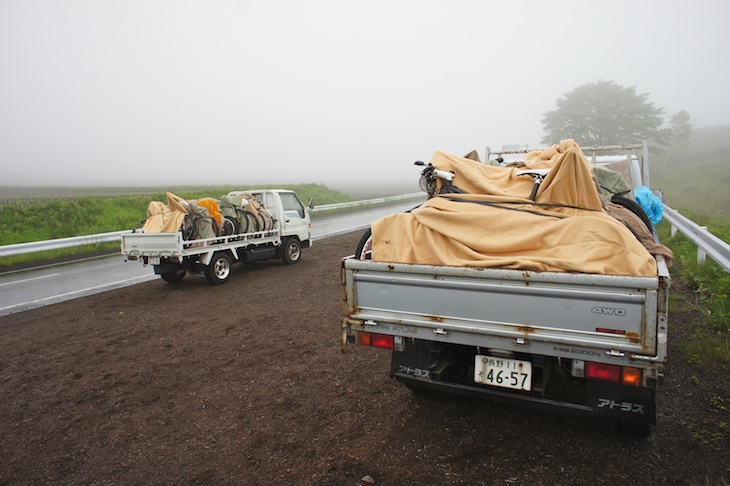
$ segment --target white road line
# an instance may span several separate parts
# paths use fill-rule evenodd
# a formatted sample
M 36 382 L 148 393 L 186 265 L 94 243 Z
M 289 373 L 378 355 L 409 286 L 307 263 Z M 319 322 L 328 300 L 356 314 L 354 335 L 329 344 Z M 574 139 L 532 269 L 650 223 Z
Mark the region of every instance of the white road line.
M 21 280 L 11 281 L 13 282 L 0 283 L 0 287 L 7 285 L 18 284 L 30 281 L 46 278 L 52 277 L 60 275 L 60 273 L 53 273 L 55 274 L 50 274 L 48 275 L 29 278 Z
M 317 235 L 312 234 L 312 240 L 315 241 L 352 232 L 360 230 L 367 228 L 371 224 L 363 224 L 361 225 L 355 226 L 343 229 L 332 231 L 325 233 Z
M 21 303 L 0 308 L 0 312 L 10 309 L 26 306 L 38 307 L 33 304 L 38 304 L 47 301 L 60 299 L 60 298 L 88 292 L 109 287 L 110 288 L 116 288 L 120 284 L 130 282 L 137 280 L 151 280 L 151 275 L 144 275 L 101 285 L 64 293 L 52 296 Z

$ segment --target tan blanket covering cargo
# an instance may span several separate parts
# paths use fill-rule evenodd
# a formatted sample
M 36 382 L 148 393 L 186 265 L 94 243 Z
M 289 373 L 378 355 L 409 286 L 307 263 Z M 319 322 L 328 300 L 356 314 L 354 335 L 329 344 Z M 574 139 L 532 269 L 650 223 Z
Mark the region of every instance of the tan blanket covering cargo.
M 153 201 L 148 204 L 148 217 L 143 227 L 144 233 L 172 232 L 173 233 L 179 231 L 184 218 L 187 213 L 188 202 L 173 193 L 166 193 L 168 203 L 166 206 L 163 202 Z
M 570 139 L 551 148 L 532 152 L 525 159 L 525 166 L 534 169 L 550 169 L 533 202 L 529 198 L 534 182 L 530 176 L 515 174 L 525 167 L 495 167 L 442 152 L 435 152 L 431 162 L 439 169 L 456 172 L 453 184 L 469 193 L 443 195 L 432 198 L 412 212 L 390 215 L 372 224 L 373 245 L 372 260 L 377 261 L 477 267 L 496 267 L 539 271 L 576 272 L 616 275 L 655 276 L 657 272 L 656 260 L 625 225 L 605 211 L 590 166 L 578 145 Z

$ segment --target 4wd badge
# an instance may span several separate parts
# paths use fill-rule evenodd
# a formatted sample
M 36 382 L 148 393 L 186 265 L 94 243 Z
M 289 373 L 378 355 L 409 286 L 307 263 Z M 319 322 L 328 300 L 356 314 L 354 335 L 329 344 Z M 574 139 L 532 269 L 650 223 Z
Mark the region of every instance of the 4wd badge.
M 611 316 L 615 316 L 619 317 L 626 316 L 626 310 L 621 308 L 605 307 L 597 306 L 591 309 L 592 313 Z

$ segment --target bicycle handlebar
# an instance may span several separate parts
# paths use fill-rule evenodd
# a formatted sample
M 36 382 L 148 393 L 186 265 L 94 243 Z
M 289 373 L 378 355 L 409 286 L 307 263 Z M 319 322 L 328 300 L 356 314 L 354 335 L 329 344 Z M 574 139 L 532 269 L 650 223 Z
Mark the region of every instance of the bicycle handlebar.
M 422 173 L 430 172 L 437 177 L 445 180 L 451 183 L 455 175 L 453 171 L 450 172 L 437 169 L 432 163 L 428 163 L 421 161 L 416 161 L 413 165 L 422 166 L 426 166 Z
M 434 169 L 434 174 L 438 177 L 447 181 L 450 182 L 453 180 L 455 174 L 452 172 L 443 171 L 443 170 Z

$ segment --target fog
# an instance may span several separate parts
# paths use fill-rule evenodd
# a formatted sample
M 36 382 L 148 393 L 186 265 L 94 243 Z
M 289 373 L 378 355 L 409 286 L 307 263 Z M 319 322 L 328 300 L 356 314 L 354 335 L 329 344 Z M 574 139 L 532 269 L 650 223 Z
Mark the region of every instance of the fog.
M 325 183 L 333 187 L 418 182 L 413 160 L 428 160 L 436 149 L 463 155 L 475 148 L 484 158 L 485 148 L 513 144 L 541 147 L 543 113 L 555 108 L 556 100 L 580 85 L 607 79 L 649 95 L 649 101 L 665 110 L 665 116 L 686 109 L 696 127 L 730 124 L 730 51 L 727 47 L 730 6 L 727 0 L 612 2 L 476 1 L 196 1 L 0 0 L 0 186 L 52 185 L 89 186 Z

